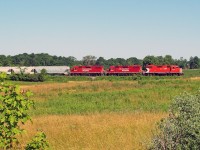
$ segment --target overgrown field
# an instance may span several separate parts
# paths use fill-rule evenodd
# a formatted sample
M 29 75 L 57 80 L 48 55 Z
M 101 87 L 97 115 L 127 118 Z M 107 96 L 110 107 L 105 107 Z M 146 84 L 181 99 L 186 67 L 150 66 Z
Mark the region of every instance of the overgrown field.
M 98 80 L 94 79 L 83 81 L 81 76 L 79 81 L 69 81 L 69 78 L 62 82 L 49 81 L 44 83 L 21 83 L 21 88 L 23 89 L 32 91 L 34 95 L 32 97 L 35 102 L 36 109 L 30 112 L 33 117 L 33 125 L 28 124 L 24 127 L 28 129 L 28 133 L 21 140 L 26 141 L 35 133 L 37 129 L 42 130 L 46 133 L 52 149 L 57 149 L 61 150 L 68 149 L 145 149 L 151 139 L 152 133 L 155 126 L 156 122 L 167 115 L 169 105 L 174 97 L 186 91 L 193 92 L 197 91 L 200 87 L 200 80 L 199 75 L 196 70 L 196 76 L 189 76 L 190 72 L 183 77 L 150 77 L 146 78 L 136 77 L 125 77 L 123 81 L 123 77 L 118 78 L 110 77 L 108 81 L 104 79 Z M 127 78 L 132 78 L 132 80 L 127 80 Z

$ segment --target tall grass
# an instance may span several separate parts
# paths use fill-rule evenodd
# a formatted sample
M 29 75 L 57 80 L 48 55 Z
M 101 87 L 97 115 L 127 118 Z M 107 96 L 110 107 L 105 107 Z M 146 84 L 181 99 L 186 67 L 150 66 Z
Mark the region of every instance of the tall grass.
M 128 81 L 102 81 L 72 82 L 56 84 L 47 84 L 35 85 L 30 88 L 30 86 L 25 86 L 34 92 L 34 98 L 36 102 L 36 109 L 31 112 L 33 115 L 37 115 L 74 114 L 84 114 L 108 112 L 121 112 L 119 113 L 128 112 L 146 111 L 151 112 L 166 112 L 171 101 L 174 97 L 184 91 L 193 91 L 199 89 L 200 81 L 187 80 L 179 79 L 159 79 L 161 80 L 156 79 L 152 80 Z
M 191 77 L 200 77 L 200 69 L 185 69 L 187 70 L 183 70 L 184 74 L 185 79 L 186 78 Z
M 43 130 L 46 134 L 52 150 L 62 150 L 71 149 L 75 150 L 84 149 L 90 149 L 94 150 L 105 149 L 115 150 L 130 149 L 145 149 L 151 139 L 151 134 L 152 130 L 155 126 L 156 122 L 167 115 L 163 113 L 130 113 L 122 114 L 104 113 L 102 114 L 78 115 L 64 115 L 60 116 L 56 115 L 52 115 L 36 117 L 33 120 L 33 124 L 28 124 L 23 128 L 27 129 L 29 134 L 27 134 L 21 138 L 22 143 L 26 143 L 35 133 L 37 129 Z

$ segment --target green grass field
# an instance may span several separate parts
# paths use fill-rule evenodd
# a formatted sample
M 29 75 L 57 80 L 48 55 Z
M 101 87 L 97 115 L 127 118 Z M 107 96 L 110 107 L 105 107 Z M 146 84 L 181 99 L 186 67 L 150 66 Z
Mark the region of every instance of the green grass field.
M 53 115 L 58 114 L 82 114 L 106 112 L 133 112 L 138 111 L 163 112 L 167 112 L 170 101 L 177 95 L 185 91 L 196 91 L 199 87 L 200 81 L 193 81 L 175 79 L 177 80 L 167 80 L 143 81 L 138 82 L 132 81 L 126 82 L 122 81 L 106 82 L 104 80 L 104 84 L 101 84 L 101 81 L 94 81 L 80 84 L 80 85 L 68 89 L 62 88 L 54 89 L 48 93 L 34 93 L 36 97 L 40 97 L 41 99 L 45 99 L 45 101 L 36 101 L 36 110 L 31 112 L 35 115 L 45 115 L 49 114 Z
M 167 115 L 169 106 L 174 97 L 186 91 L 194 93 L 200 88 L 199 70 L 186 70 L 184 76 L 178 77 L 142 77 L 138 76 L 130 77 L 98 77 L 94 79 L 87 77 L 50 77 L 47 82 L 41 83 L 13 82 L 20 85 L 22 89 L 29 90 L 34 94 L 32 98 L 35 102 L 36 109 L 30 110 L 34 123 L 24 127 L 32 132 L 21 139 L 25 142 L 38 129 L 43 129 L 46 133 L 52 149 L 135 149 L 145 149 L 151 139 L 152 131 L 155 127 L 155 124 L 163 117 Z

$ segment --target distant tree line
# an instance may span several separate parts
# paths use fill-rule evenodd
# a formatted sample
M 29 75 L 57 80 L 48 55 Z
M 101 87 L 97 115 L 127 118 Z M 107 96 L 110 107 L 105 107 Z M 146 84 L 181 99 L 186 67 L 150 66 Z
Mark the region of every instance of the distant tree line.
M 191 56 L 189 60 L 185 59 L 182 57 L 179 59 L 173 59 L 171 55 L 161 56 L 151 56 L 149 55 L 143 58 L 144 59 L 139 59 L 135 57 L 131 57 L 127 59 L 121 58 L 114 58 L 106 59 L 103 57 L 96 58 L 95 56 L 89 55 L 85 56 L 82 60 L 77 60 L 75 57 L 71 56 L 67 57 L 59 56 L 52 56 L 46 53 L 34 54 L 35 53 L 30 54 L 25 53 L 12 56 L 8 55 L 9 56 L 1 55 L 0 56 L 0 66 L 61 66 L 66 65 L 72 67 L 70 66 L 79 65 L 102 65 L 106 67 L 107 68 L 112 65 L 127 65 L 138 64 L 143 66 L 144 67 L 148 64 L 154 64 L 158 65 L 169 64 L 174 64 L 179 66 L 183 68 L 193 69 L 197 69 L 200 68 L 200 59 L 196 56 L 192 57 Z

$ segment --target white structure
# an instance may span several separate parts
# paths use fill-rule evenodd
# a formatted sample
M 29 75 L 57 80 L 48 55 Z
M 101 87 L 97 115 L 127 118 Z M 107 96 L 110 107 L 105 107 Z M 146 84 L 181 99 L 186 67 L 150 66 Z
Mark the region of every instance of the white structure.
M 13 67 L 0 67 L 0 72 L 5 72 L 7 74 L 11 74 L 12 68 Z
M 35 74 L 35 67 L 20 67 L 21 71 L 25 74 Z
M 70 70 L 70 67 L 68 66 L 38 66 L 34 67 L 34 68 L 36 72 L 37 73 L 41 73 L 41 70 L 44 69 L 46 70 L 47 74 L 51 74 L 54 75 L 59 74 L 68 75 Z
M 22 66 L 24 67 L 0 67 L 0 72 L 5 72 L 7 74 L 15 73 L 16 74 L 24 73 L 25 74 L 30 74 L 41 73 L 41 70 L 44 69 L 46 70 L 47 74 L 58 75 L 68 75 L 70 71 L 70 67 L 68 66 L 34 66 L 28 67 Z

